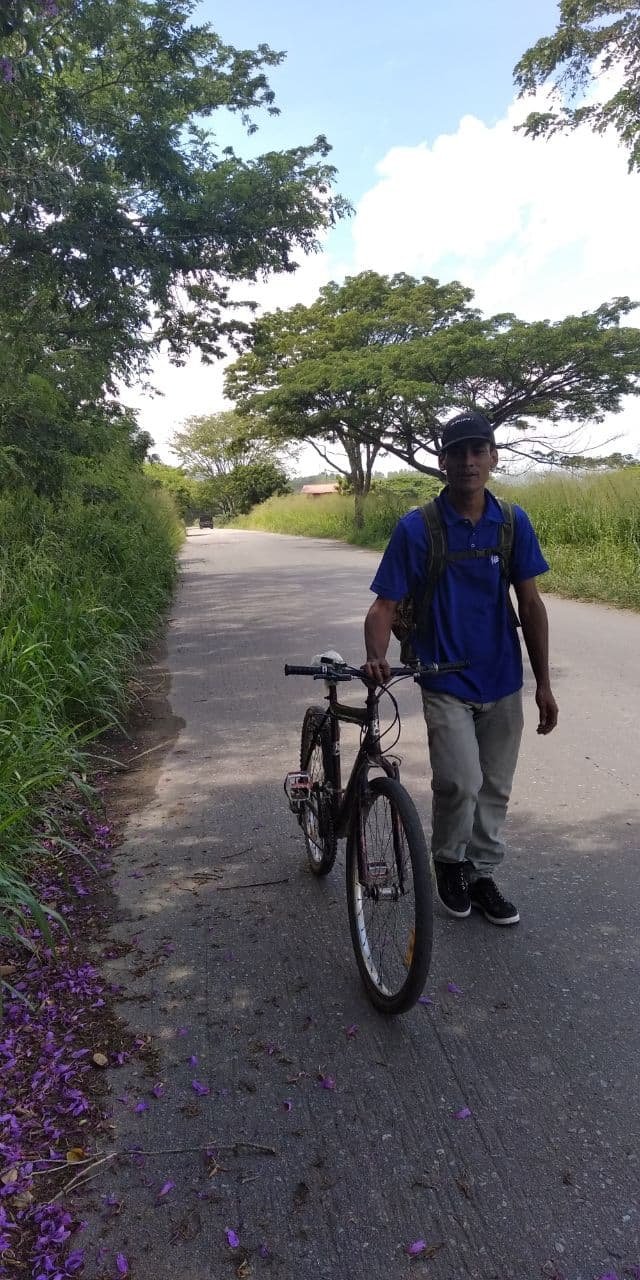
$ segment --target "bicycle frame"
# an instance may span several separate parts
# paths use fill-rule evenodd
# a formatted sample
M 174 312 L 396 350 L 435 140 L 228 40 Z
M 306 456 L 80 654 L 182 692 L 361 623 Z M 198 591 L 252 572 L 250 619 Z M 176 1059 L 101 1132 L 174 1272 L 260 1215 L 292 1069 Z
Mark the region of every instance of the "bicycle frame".
M 336 835 L 340 838 L 347 837 L 355 807 L 355 798 L 364 773 L 371 768 L 379 768 L 390 777 L 399 778 L 398 762 L 388 760 L 381 752 L 379 742 L 379 729 L 378 697 L 373 689 L 368 690 L 365 708 L 354 707 L 338 701 L 336 685 L 330 683 L 328 698 L 329 705 L 322 724 L 329 720 L 331 732 L 332 758 L 332 775 L 331 782 L 332 814 Z M 346 787 L 343 792 L 341 776 L 340 722 L 357 724 L 365 728 L 365 735 L 357 753 Z
M 319 740 L 326 722 L 330 724 L 331 748 L 330 777 L 326 779 L 333 826 L 336 838 L 351 836 L 354 815 L 360 815 L 359 794 L 364 788 L 363 779 L 373 767 L 379 769 L 391 779 L 399 781 L 399 764 L 381 753 L 378 705 L 379 695 L 374 688 L 369 687 L 364 708 L 340 703 L 337 694 L 337 683 L 354 678 L 363 679 L 362 670 L 350 667 L 337 655 L 318 658 L 311 667 L 285 664 L 285 675 L 310 675 L 317 679 L 324 679 L 329 688 L 327 709 L 316 730 L 316 739 Z M 340 721 L 360 725 L 365 731 L 346 786 L 341 785 Z M 358 842 L 359 880 L 372 895 L 387 897 L 389 892 L 376 877 L 376 868 L 367 866 L 364 832 Z M 390 677 L 411 677 L 417 680 L 422 673 L 442 673 L 461 670 L 469 664 L 465 661 L 451 664 L 417 664 L 390 669 Z M 395 810 L 392 817 L 394 850 L 402 892 L 402 850 L 400 844 L 400 828 Z M 297 803 L 308 803 L 308 798 Z

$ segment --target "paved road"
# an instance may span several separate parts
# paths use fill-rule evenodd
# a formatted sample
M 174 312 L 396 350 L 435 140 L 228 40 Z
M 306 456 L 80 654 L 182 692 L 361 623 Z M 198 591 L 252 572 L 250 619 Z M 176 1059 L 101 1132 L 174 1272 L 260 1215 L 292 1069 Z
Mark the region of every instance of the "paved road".
M 434 1001 L 395 1021 L 374 1014 L 361 991 L 348 936 L 342 860 L 322 884 L 306 871 L 298 829 L 282 796 L 282 775 L 296 765 L 301 714 L 319 689 L 281 676 L 284 660 L 304 662 L 329 643 L 357 663 L 376 555 L 333 543 L 215 529 L 190 533 L 169 638 L 172 711 L 184 724 L 158 769 L 154 792 L 131 818 L 121 858 L 119 941 L 135 937 L 140 962 L 113 961 L 110 972 L 129 975 L 123 1013 L 137 1030 L 153 1032 L 160 1053 L 146 1077 L 121 1076 L 132 1097 L 162 1079 L 166 1094 L 141 1115 L 122 1105 L 116 1118 L 116 1144 L 164 1153 L 131 1167 L 110 1167 L 100 1190 L 124 1197 L 123 1211 L 106 1234 L 107 1246 L 125 1249 L 135 1280 L 197 1280 L 268 1275 L 284 1280 L 390 1280 L 407 1276 L 485 1280 L 591 1280 L 615 1272 L 621 1280 L 640 1264 L 638 1032 L 639 953 L 640 616 L 550 598 L 554 687 L 561 709 L 560 728 L 548 739 L 537 737 L 530 681 L 524 746 L 508 825 L 512 854 L 503 883 L 521 907 L 521 927 L 503 932 L 474 917 L 463 924 L 439 916 L 429 993 Z M 423 727 L 413 687 L 401 692 L 403 775 L 429 824 Z M 404 1246 L 418 1239 L 429 1248 L 412 1262 Z M 177 1185 L 159 1204 L 154 1193 L 168 1177 Z M 320 1073 L 335 1077 L 335 1090 L 321 1087 Z M 228 1247 L 225 1231 L 237 1233 L 239 1248 Z M 453 1116 L 465 1105 L 473 1114 L 464 1121 Z

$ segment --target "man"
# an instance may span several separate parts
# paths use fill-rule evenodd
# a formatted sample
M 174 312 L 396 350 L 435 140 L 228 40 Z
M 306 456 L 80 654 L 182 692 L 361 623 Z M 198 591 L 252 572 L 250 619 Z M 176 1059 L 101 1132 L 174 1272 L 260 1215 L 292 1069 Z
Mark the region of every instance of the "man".
M 547 613 L 536 584 L 536 576 L 549 570 L 528 517 L 520 507 L 513 506 L 512 550 L 506 570 L 500 552 L 503 509 L 485 487 L 498 458 L 492 426 L 482 414 L 471 410 L 449 421 L 443 429 L 439 463 L 448 483 L 436 500 L 439 520 L 444 530 L 447 559 L 412 640 L 415 656 L 424 662 L 470 662 L 463 671 L 421 680 L 432 773 L 433 811 L 432 849 L 438 897 L 448 913 L 461 920 L 477 908 L 494 925 L 514 925 L 520 920 L 516 906 L 505 899 L 492 878 L 505 853 L 501 837 L 522 735 L 522 658 L 514 615 L 508 599 L 509 579 L 515 590 L 522 631 L 535 678 L 540 734 L 549 734 L 557 723 L 558 711 L 549 680 Z M 372 682 L 384 684 L 391 671 L 386 658 L 397 602 L 410 595 L 419 603 L 429 564 L 428 525 L 421 510 L 415 509 L 399 520 L 371 586 L 377 597 L 365 619 L 366 673 Z

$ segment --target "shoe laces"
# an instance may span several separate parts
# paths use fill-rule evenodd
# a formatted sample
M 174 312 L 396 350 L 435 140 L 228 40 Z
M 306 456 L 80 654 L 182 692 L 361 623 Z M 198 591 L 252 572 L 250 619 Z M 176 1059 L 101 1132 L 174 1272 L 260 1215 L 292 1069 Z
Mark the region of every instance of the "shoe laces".
M 483 877 L 477 882 L 481 887 L 484 895 L 491 906 L 500 907 L 508 905 L 506 900 L 493 879 L 490 877 Z
M 450 874 L 452 882 L 463 891 L 467 890 L 469 886 L 469 880 L 467 868 L 464 863 L 450 864 Z

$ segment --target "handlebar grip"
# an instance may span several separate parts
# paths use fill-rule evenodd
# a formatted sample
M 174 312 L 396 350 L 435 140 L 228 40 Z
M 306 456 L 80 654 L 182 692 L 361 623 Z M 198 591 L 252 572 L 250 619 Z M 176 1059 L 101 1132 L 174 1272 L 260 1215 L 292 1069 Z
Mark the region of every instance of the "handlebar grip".
M 304 666 L 285 664 L 284 671 L 285 676 L 294 675 L 317 675 L 320 669 L 316 666 Z

